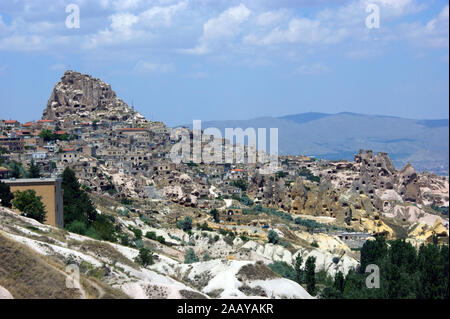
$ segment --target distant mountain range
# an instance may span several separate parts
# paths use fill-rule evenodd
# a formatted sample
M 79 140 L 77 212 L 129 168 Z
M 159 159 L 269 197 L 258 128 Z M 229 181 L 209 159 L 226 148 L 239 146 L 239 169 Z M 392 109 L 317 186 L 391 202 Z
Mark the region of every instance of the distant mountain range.
M 225 128 L 240 128 L 245 129 L 249 127 L 258 128 L 278 128 L 279 134 L 279 155 L 308 155 L 331 160 L 337 160 L 342 159 L 353 160 L 353 155 L 361 149 L 371 149 L 375 152 L 381 151 L 389 153 L 397 168 L 401 169 L 408 161 L 419 171 L 425 170 L 447 176 L 449 167 L 449 119 L 425 120 L 408 119 L 390 116 L 357 114 L 347 112 L 331 114 L 311 112 L 277 117 L 263 117 L 247 120 L 202 121 L 202 128 L 215 127 L 221 130 L 223 135 Z M 187 126 L 192 128 L 192 124 Z

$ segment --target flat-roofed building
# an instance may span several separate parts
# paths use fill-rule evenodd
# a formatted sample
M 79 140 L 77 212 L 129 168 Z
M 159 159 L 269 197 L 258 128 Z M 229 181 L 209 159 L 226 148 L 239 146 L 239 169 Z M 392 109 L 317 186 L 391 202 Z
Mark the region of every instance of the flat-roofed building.
M 24 141 L 23 137 L 7 137 L 3 136 L 1 137 L 0 138 L 0 147 L 2 147 L 6 149 L 11 152 L 22 152 L 24 149 Z
M 12 193 L 16 191 L 34 190 L 37 196 L 41 196 L 43 204 L 45 205 L 46 213 L 46 219 L 45 223 L 52 226 L 63 228 L 64 223 L 63 212 L 63 202 L 62 179 L 58 178 L 39 178 L 35 179 L 6 179 L 1 181 L 9 185 Z

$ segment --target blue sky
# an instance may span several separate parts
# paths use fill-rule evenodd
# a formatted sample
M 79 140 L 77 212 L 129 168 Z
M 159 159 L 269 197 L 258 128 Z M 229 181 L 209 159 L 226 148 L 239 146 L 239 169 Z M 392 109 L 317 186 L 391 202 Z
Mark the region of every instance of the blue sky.
M 163 121 L 170 125 L 187 124 L 193 120 L 244 119 L 262 116 L 278 116 L 312 111 L 329 113 L 348 112 L 389 115 L 423 119 L 448 118 L 449 96 L 449 2 L 439 0 L 240 0 L 1 0 L 0 8 L 0 118 L 24 121 L 39 119 L 54 86 L 66 69 L 87 73 L 108 82 L 120 97 L 150 119 Z M 66 28 L 66 6 L 72 3 L 80 7 L 80 29 Z M 365 25 L 368 4 L 376 4 L 380 10 L 380 27 L 369 29 Z

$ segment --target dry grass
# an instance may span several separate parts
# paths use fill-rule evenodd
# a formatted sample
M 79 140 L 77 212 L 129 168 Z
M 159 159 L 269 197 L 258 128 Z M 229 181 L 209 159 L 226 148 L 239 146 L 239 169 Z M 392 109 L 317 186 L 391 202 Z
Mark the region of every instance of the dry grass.
M 119 262 L 135 269 L 139 269 L 139 267 L 132 261 L 127 258 L 118 251 L 108 244 L 97 241 L 88 240 L 83 242 L 73 242 L 75 241 L 70 242 L 71 246 L 75 246 L 80 251 L 85 253 L 90 252 L 95 256 L 109 259 L 113 262 Z
M 0 285 L 4 287 L 16 298 L 21 298 L 30 299 L 34 298 L 47 299 L 66 299 L 81 298 L 77 290 L 66 288 L 66 277 L 50 266 L 47 263 L 42 257 L 34 253 L 31 249 L 0 234 Z
M 269 279 L 280 278 L 280 276 L 271 269 L 261 262 L 257 262 L 254 264 L 249 264 L 242 267 L 236 275 L 239 281 L 252 280 L 265 280 Z

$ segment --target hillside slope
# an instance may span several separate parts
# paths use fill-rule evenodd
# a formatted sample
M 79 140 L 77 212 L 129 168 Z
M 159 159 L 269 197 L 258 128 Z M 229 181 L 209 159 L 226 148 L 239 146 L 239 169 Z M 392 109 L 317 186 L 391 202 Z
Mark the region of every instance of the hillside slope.
M 279 276 L 262 263 L 253 261 L 215 260 L 190 264 L 184 264 L 162 253 L 154 254 L 155 264 L 146 268 L 136 264 L 134 260 L 138 253 L 137 249 L 92 239 L 52 227 L 18 215 L 10 210 L 0 207 L 0 281 L 1 293 L 6 296 L 10 294 L 15 298 L 125 298 L 152 299 L 169 299 L 228 298 L 232 297 L 247 298 L 259 298 L 263 297 L 304 299 L 312 297 L 297 283 Z M 81 290 L 66 288 L 66 265 L 76 265 L 80 268 Z M 258 276 L 250 276 L 257 269 Z

